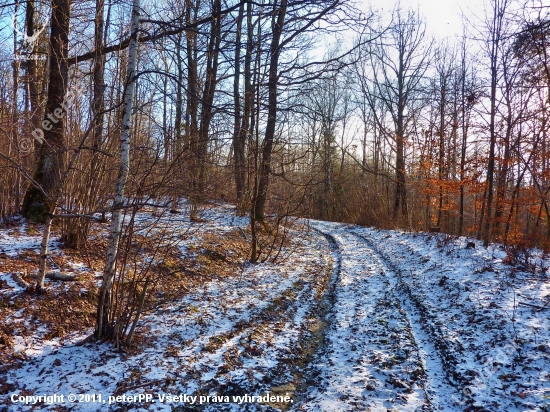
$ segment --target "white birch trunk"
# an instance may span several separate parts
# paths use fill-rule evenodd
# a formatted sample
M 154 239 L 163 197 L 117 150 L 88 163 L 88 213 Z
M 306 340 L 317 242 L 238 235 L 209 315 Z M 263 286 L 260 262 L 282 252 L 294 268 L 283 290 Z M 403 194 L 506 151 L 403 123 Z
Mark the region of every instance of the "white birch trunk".
M 45 279 L 47 262 L 46 262 L 48 254 L 48 246 L 51 232 L 52 220 L 53 220 L 51 215 L 48 215 L 44 226 L 42 239 L 40 252 L 39 269 L 36 286 L 36 292 L 40 294 L 44 292 L 44 281 Z M 51 213 L 55 213 L 56 209 L 55 204 Z
M 138 45 L 140 12 L 140 0 L 133 0 L 133 4 L 131 24 L 131 38 L 129 46 L 126 87 L 123 98 L 123 113 L 121 137 L 121 157 L 113 207 L 111 231 L 111 243 L 107 255 L 98 307 L 96 337 L 101 338 L 107 337 L 110 326 L 111 317 L 112 289 L 115 273 L 116 261 L 122 229 L 123 219 L 123 209 L 126 183 L 129 171 L 130 149 L 130 133 L 132 108 L 135 87 Z

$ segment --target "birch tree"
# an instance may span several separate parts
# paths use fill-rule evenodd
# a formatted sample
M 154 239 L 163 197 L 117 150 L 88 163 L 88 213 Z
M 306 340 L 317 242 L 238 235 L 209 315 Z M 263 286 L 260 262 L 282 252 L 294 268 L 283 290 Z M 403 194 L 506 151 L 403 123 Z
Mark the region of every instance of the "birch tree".
M 134 94 L 137 77 L 137 61 L 140 21 L 140 0 L 133 0 L 131 24 L 131 38 L 129 46 L 125 89 L 123 97 L 123 107 L 122 128 L 120 140 L 120 162 L 113 206 L 110 243 L 103 275 L 103 280 L 99 297 L 95 334 L 97 339 L 110 339 L 114 331 L 112 307 L 112 291 L 116 270 L 116 264 L 123 223 L 123 211 L 125 196 L 125 190 L 130 164 L 130 133 Z

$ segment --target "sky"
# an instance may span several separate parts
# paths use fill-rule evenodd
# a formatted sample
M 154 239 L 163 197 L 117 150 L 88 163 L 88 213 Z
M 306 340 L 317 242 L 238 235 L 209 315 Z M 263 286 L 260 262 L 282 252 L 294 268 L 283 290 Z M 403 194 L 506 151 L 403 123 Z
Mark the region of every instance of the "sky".
M 438 38 L 455 37 L 461 37 L 463 32 L 461 12 L 470 17 L 474 15 L 479 19 L 484 15 L 484 0 L 400 0 L 402 8 L 407 8 L 411 7 L 419 10 L 421 15 L 425 18 L 427 30 Z M 359 0 L 366 5 L 371 5 L 373 9 L 383 10 L 385 12 L 389 12 L 393 9 L 396 2 L 395 0 Z

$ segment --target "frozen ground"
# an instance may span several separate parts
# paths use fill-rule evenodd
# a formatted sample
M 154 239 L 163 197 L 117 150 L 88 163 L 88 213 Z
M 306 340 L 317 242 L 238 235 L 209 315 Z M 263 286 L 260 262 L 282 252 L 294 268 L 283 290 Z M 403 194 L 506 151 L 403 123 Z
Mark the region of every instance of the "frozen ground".
M 417 311 L 400 291 L 398 277 L 368 243 L 354 232 L 332 224 L 319 222 L 314 226 L 331 237 L 333 249 L 341 261 L 333 309 L 324 352 L 312 366 L 312 370 L 319 378 L 319 384 L 309 388 L 301 408 L 305 410 L 386 410 L 394 408 L 401 411 L 419 411 L 424 406 L 434 410 L 457 411 L 454 399 L 459 400 L 458 391 L 447 383 L 440 358 L 436 355 L 435 346 L 426 335 L 419 323 Z
M 310 222 L 315 231 L 296 225 L 290 230 L 291 242 L 284 244 L 279 261 L 248 266 L 242 258 L 234 275 L 211 273 L 206 281 L 171 300 L 167 300 L 143 318 L 142 331 L 147 337 L 140 350 L 121 354 L 106 345 L 73 345 L 90 330 L 68 336 L 63 343 L 57 338 L 50 339 L 47 327 L 34 328 L 30 334 L 23 335 L 21 325 L 34 322 L 17 301 L 25 294 L 0 265 L 1 294 L 7 315 L 2 319 L 14 332 L 12 349 L 21 361 L 0 375 L 0 410 L 16 411 L 37 410 L 190 410 L 413 411 L 547 411 L 550 407 L 550 285 L 546 274 L 548 261 L 539 253 L 509 255 L 498 244 L 486 249 L 466 238 L 454 238 L 441 234 L 420 234 L 378 230 L 325 222 Z M 172 234 L 185 233 L 179 246 L 183 257 L 198 254 L 209 236 L 228 237 L 239 231 L 246 237 L 246 219 L 233 217 L 231 208 L 224 206 L 208 211 L 204 223 L 192 223 L 182 215 L 163 217 L 162 227 Z M 27 405 L 11 402 L 11 395 L 52 394 L 102 394 L 101 401 Z M 39 245 L 39 234 L 15 234 L 0 230 L 0 251 L 8 258 L 30 251 Z M 108 402 L 109 396 L 153 394 L 155 402 Z M 241 397 L 267 395 L 289 396 L 287 402 L 252 402 Z M 73 262 L 74 271 L 90 271 L 83 262 Z M 198 396 L 169 401 L 162 395 Z M 145 213 L 138 217 L 145 223 L 152 217 Z M 198 406 L 199 396 L 209 399 Z

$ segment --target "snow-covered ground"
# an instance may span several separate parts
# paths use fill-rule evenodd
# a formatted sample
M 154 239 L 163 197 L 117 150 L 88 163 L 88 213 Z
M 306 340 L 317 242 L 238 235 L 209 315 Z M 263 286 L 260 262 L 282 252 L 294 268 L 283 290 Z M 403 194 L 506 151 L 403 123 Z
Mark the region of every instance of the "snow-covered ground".
M 102 394 L 88 401 L 72 403 L 71 410 L 94 411 L 104 404 L 108 406 L 110 396 L 138 393 L 154 393 L 157 402 L 146 406 L 151 410 L 171 410 L 175 406 L 183 406 L 185 402 L 159 402 L 157 395 L 177 395 L 218 394 L 223 396 L 260 395 L 270 393 L 281 397 L 290 396 L 296 392 L 295 375 L 313 334 L 309 328 L 315 317 L 315 311 L 331 274 L 326 241 L 322 236 L 310 236 L 308 227 L 298 227 L 289 231 L 289 241 L 281 249 L 277 263 L 267 262 L 250 265 L 243 258 L 238 272 L 224 276 L 214 273 L 179 299 L 168 302 L 142 318 L 141 325 L 145 327 L 148 341 L 142 351 L 132 355 L 116 353 L 109 345 L 87 344 L 83 346 L 74 345 L 82 336 L 76 335 L 60 345 L 59 339 L 47 339 L 48 330 L 39 327 L 31 336 L 16 336 L 12 350 L 26 362 L 8 372 L 0 400 L 0 410 L 4 404 L 10 411 L 29 410 L 27 405 L 12 402 L 12 395 L 48 394 L 53 393 L 65 395 L 65 407 L 68 394 Z M 187 236 L 180 246 L 183 254 L 197 255 L 204 240 L 212 234 L 218 240 L 240 228 L 244 237 L 248 219 L 235 217 L 230 207 L 219 207 L 202 214 L 203 222 L 195 223 L 180 215 L 168 215 L 156 226 L 173 237 L 180 231 Z M 23 291 L 7 273 L 0 273 L 0 278 L 6 282 L 1 294 L 11 299 L 5 321 L 18 333 L 17 324 L 30 322 L 23 309 L 11 309 Z M 26 236 L 24 245 L 15 247 L 13 232 L 2 232 L 0 247 L 12 256 L 39 245 L 39 236 Z M 143 403 L 120 401 L 110 406 L 141 407 Z M 148 213 L 137 216 L 142 228 L 153 219 Z M 39 408 L 53 410 L 60 406 L 55 403 L 50 405 L 41 404 Z M 241 410 L 241 406 L 224 404 L 221 409 Z M 52 252 L 55 256 L 64 252 L 53 246 Z M 211 409 L 217 406 L 210 399 Z
M 457 402 L 463 410 L 522 411 L 546 411 L 550 406 L 550 283 L 548 277 L 548 261 L 540 252 L 531 251 L 529 256 L 519 254 L 514 262 L 501 245 L 492 245 L 487 249 L 470 239 L 456 238 L 441 234 L 419 234 L 383 231 L 355 227 L 350 229 L 363 238 L 393 270 L 395 292 L 401 296 L 401 300 L 420 317 L 414 322 L 435 346 L 449 382 L 461 392 Z
M 25 411 L 33 407 L 12 402 L 12 396 L 88 394 L 97 396 L 54 404 L 36 404 L 34 410 L 94 411 L 99 410 L 187 410 L 416 411 L 547 411 L 550 407 L 550 283 L 546 275 L 548 262 L 539 251 L 516 263 L 498 244 L 485 249 L 472 240 L 437 234 L 421 234 L 378 230 L 334 223 L 310 222 L 315 230 L 297 224 L 292 226 L 278 261 L 250 265 L 232 249 L 214 249 L 239 263 L 235 274 L 219 273 L 210 267 L 208 277 L 172 300 L 166 300 L 143 318 L 140 331 L 145 338 L 137 350 L 120 354 L 105 344 L 74 345 L 89 329 L 71 335 L 63 342 L 50 336 L 48 328 L 33 328 L 30 336 L 14 336 L 12 350 L 17 352 L 20 363 L 0 373 L 0 410 Z M 247 219 L 235 217 L 230 206 L 219 206 L 204 213 L 204 223 L 190 222 L 184 214 L 163 216 L 155 228 L 141 231 L 178 235 L 182 259 L 204 253 L 205 240 L 247 235 Z M 9 329 L 21 334 L 19 325 L 33 323 L 19 299 L 30 299 L 0 265 L 0 296 L 7 314 L 3 319 Z M 13 231 L 0 231 L 0 263 L 38 247 L 40 235 L 20 229 L 16 236 Z M 259 403 L 243 396 L 264 396 L 268 393 L 280 399 Z M 144 229 L 153 216 L 144 212 L 137 217 Z M 149 394 L 153 399 L 122 399 L 115 396 Z M 81 261 L 71 263 L 75 271 L 92 271 Z M 188 397 L 168 400 L 165 395 L 184 395 Z M 54 253 L 64 254 L 54 247 Z
M 343 226 L 318 222 L 314 225 L 333 239 L 333 248 L 341 260 L 334 305 L 331 315 L 331 325 L 327 335 L 327 344 L 323 353 L 311 367 L 320 379 L 319 384 L 308 389 L 301 409 L 315 411 L 376 410 L 385 411 L 394 408 L 400 411 L 416 411 L 426 405 L 436 410 L 457 411 L 451 398 L 458 398 L 457 390 L 447 383 L 440 359 L 436 356 L 425 356 L 435 352 L 434 345 L 425 335 L 417 319 L 418 315 L 399 292 L 397 275 L 390 269 L 365 240 Z

